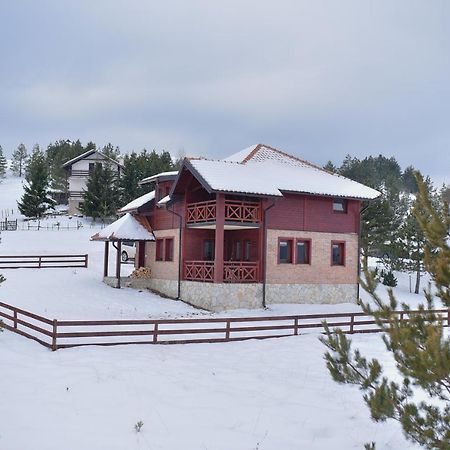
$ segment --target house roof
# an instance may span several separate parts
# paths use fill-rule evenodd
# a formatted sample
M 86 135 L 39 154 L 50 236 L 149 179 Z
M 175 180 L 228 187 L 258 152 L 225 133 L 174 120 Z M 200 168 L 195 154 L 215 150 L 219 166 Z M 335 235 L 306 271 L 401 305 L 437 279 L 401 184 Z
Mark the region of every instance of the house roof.
M 339 175 L 327 171 L 306 161 L 266 145 L 260 144 L 247 148 L 222 160 L 195 159 L 185 160 L 184 167 L 191 171 L 209 192 L 224 192 L 277 197 L 282 196 L 284 192 L 301 193 L 367 200 L 376 198 L 380 195 L 378 191 Z M 172 193 L 175 188 L 175 181 Z
M 96 241 L 114 241 L 131 240 L 154 241 L 155 237 L 148 224 L 142 220 L 137 220 L 132 214 L 128 213 L 122 217 L 106 227 L 91 237 L 91 240 Z
M 173 180 L 177 177 L 178 171 L 168 171 L 166 172 L 162 172 L 149 177 L 144 178 L 144 179 L 139 182 L 140 185 L 147 184 L 156 181 L 162 181 Z
M 113 159 L 108 157 L 98 150 L 94 149 L 92 149 L 88 151 L 66 162 L 62 165 L 63 168 L 68 167 L 72 165 L 78 161 L 83 159 L 95 153 L 99 154 L 103 157 L 120 166 L 123 167 L 123 165 L 119 162 Z
M 145 194 L 137 198 L 130 202 L 120 209 L 119 208 L 119 213 L 123 213 L 136 211 L 139 208 L 149 202 L 155 199 L 155 191 L 151 191 L 151 192 Z

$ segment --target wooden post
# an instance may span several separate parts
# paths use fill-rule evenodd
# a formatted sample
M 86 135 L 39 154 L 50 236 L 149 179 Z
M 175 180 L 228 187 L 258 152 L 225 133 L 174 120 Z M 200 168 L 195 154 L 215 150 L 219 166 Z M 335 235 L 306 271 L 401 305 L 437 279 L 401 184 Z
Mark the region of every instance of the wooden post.
M 226 322 L 226 328 L 225 339 L 228 341 L 230 338 L 231 326 L 231 322 L 232 321 L 228 320 Z
M 56 351 L 57 349 L 57 321 L 55 318 L 53 321 L 52 340 L 52 351 Z
M 157 321 L 154 325 L 153 342 L 153 344 L 156 344 L 157 343 L 158 329 L 158 325 Z
M 117 288 L 121 289 L 121 282 L 120 278 L 121 270 L 121 241 L 117 241 L 117 246 L 116 265 L 116 274 L 117 284 Z
M 223 283 L 224 275 L 224 233 L 225 211 L 225 198 L 224 194 L 216 194 L 216 218 L 215 241 L 214 275 L 214 283 Z
M 294 335 L 298 335 L 298 324 L 299 320 L 297 316 L 294 320 Z
M 18 314 L 16 310 L 14 310 L 13 317 L 14 317 L 13 324 L 13 328 L 16 329 L 18 328 L 18 322 L 17 324 Z
M 38 266 L 40 269 L 41 267 L 42 257 L 40 256 L 39 255 Z
M 104 277 L 107 277 L 108 275 L 109 257 L 109 242 L 107 241 L 105 241 L 104 258 Z
M 354 321 L 355 317 L 354 314 L 351 314 L 350 325 L 350 334 L 353 334 L 354 332 Z
M 85 257 L 85 263 L 84 267 L 87 268 L 88 266 L 88 254 L 86 254 Z

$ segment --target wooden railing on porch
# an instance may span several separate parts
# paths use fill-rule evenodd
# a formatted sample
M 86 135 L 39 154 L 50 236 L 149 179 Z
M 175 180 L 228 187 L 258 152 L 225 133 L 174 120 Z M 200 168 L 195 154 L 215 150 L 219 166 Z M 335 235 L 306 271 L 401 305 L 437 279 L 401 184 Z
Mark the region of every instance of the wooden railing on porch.
M 186 261 L 185 264 L 185 279 L 191 281 L 197 281 L 210 282 L 214 281 L 214 261 Z
M 224 264 L 224 282 L 233 283 L 253 283 L 259 281 L 259 262 L 229 261 L 225 261 Z
M 227 261 L 224 264 L 224 282 L 231 283 L 253 283 L 259 281 L 259 262 Z M 214 271 L 215 269 L 213 261 L 187 261 L 185 264 L 185 280 L 193 281 L 210 282 L 214 282 Z
M 229 200 L 225 200 L 225 221 L 244 223 L 257 223 L 261 221 L 261 207 L 259 202 L 249 202 Z M 204 202 L 191 203 L 187 205 L 186 220 L 188 224 L 207 222 L 214 222 L 216 219 L 216 201 L 202 201 Z

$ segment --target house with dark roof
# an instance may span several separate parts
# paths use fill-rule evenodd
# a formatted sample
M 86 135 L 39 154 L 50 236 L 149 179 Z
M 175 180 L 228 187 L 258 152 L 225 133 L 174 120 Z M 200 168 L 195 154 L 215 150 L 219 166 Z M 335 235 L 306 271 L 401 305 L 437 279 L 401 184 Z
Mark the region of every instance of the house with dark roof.
M 68 202 L 69 214 L 74 215 L 80 213 L 80 205 L 83 201 L 83 195 L 89 175 L 98 164 L 103 165 L 107 164 L 120 176 L 123 165 L 117 161 L 108 157 L 101 152 L 95 149 L 92 149 L 64 163 L 62 167 L 65 169 L 68 183 Z
M 258 144 L 221 160 L 186 158 L 179 171 L 160 174 L 145 179 L 140 183 L 151 184 L 152 191 L 122 207 L 121 212 L 130 214 L 148 224 L 156 240 L 138 242 L 136 265 L 151 268 L 149 287 L 166 295 L 212 311 L 240 308 L 258 308 L 275 303 L 327 303 L 356 302 L 358 293 L 360 215 L 362 202 L 374 199 L 381 194 L 370 188 L 267 145 Z

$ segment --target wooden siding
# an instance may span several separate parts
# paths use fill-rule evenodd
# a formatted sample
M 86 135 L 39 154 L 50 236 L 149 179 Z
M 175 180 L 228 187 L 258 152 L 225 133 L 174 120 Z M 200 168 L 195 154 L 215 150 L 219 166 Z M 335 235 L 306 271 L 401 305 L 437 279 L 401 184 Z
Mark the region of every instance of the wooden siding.
M 359 216 L 360 208 L 360 201 L 354 200 L 348 200 L 348 213 L 337 213 L 333 212 L 332 204 L 333 198 L 290 194 L 286 194 L 283 198 L 277 199 L 274 207 L 270 209 L 267 215 L 267 229 L 326 232 L 345 233 L 358 233 Z

